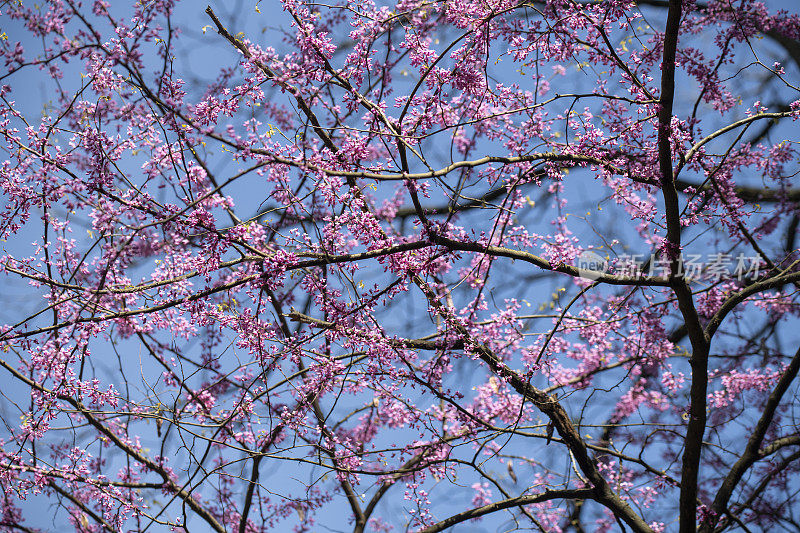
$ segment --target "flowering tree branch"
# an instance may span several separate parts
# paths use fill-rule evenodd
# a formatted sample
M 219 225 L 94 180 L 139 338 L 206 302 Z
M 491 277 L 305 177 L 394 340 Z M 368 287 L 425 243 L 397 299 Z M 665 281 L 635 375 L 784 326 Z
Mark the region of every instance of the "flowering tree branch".
M 5 376 L 0 443 L 0 530 L 146 531 L 155 529 L 260 532 L 281 530 L 440 531 L 480 521 L 482 529 L 530 528 L 568 533 L 762 530 L 797 523 L 797 425 L 800 259 L 796 241 L 800 216 L 795 121 L 800 119 L 800 14 L 770 10 L 756 0 L 603 2 L 560 0 L 356 1 L 213 4 L 204 9 L 174 0 L 120 3 L 49 0 L 36 5 L 5 3 L 0 52 L 8 72 L 0 77 L 0 240 L 0 288 L 10 303 L 0 307 L 0 370 Z

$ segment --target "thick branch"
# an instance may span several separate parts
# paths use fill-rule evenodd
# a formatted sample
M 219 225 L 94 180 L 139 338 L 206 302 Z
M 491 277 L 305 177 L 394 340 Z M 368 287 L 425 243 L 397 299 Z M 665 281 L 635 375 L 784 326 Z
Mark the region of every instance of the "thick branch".
M 450 250 L 467 251 L 481 253 L 491 256 L 499 256 L 527 262 L 546 270 L 563 273 L 575 277 L 582 277 L 582 271 L 574 266 L 562 264 L 554 264 L 543 258 L 527 252 L 508 248 L 471 242 L 458 241 L 438 235 L 431 235 L 431 241 L 445 247 Z M 622 276 L 607 274 L 598 274 L 594 279 L 598 282 L 616 285 L 653 286 L 669 286 L 671 281 L 663 277 L 627 276 Z
M 594 499 L 595 496 L 593 491 L 589 489 L 566 489 L 564 490 L 549 490 L 541 494 L 522 496 L 497 502 L 459 513 L 421 531 L 420 533 L 435 533 L 447 529 L 465 521 L 476 518 L 505 509 L 527 505 L 555 499 Z
M 457 321 L 450 320 L 451 311 L 443 305 L 427 285 L 417 276 L 414 280 L 424 293 L 429 303 L 459 334 L 468 346 L 490 369 L 494 374 L 505 381 L 516 391 L 540 410 L 550 421 L 572 454 L 578 466 L 593 487 L 594 500 L 608 507 L 616 516 L 638 532 L 652 533 L 652 529 L 611 487 L 599 471 L 596 463 L 565 409 L 561 405 L 556 397 L 549 395 L 530 384 L 529 380 L 508 367 L 495 353 L 483 344 L 479 344 L 472 340 L 469 331 Z
M 675 87 L 676 53 L 682 13 L 682 0 L 670 0 L 664 37 L 660 105 L 658 117 L 658 154 L 661 186 L 665 204 L 667 233 L 667 249 L 671 262 L 671 284 L 676 295 L 680 310 L 687 326 L 692 347 L 692 356 L 690 362 L 692 369 L 692 379 L 690 393 L 690 417 L 685 438 L 679 503 L 680 515 L 680 533 L 693 533 L 696 529 L 696 503 L 699 465 L 702 447 L 702 441 L 706 426 L 706 408 L 708 352 L 709 343 L 701 327 L 690 290 L 685 280 L 677 274 L 681 271 L 680 253 L 681 247 L 680 207 L 675 185 L 672 165 L 671 126 Z
M 772 422 L 774 414 L 784 395 L 800 369 L 800 349 L 799 348 L 792 360 L 769 397 L 763 412 L 747 444 L 743 453 L 731 469 L 720 487 L 712 504 L 712 510 L 716 513 L 709 522 L 703 525 L 701 531 L 705 533 L 713 530 L 720 516 L 727 508 L 731 495 L 747 470 L 757 461 L 763 457 L 760 448 L 767 431 Z

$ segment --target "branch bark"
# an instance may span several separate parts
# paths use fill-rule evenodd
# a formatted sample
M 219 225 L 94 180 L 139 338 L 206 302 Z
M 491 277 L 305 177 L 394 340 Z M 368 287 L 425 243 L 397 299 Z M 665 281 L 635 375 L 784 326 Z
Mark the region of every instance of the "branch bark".
M 505 509 L 527 505 L 555 499 L 574 499 L 578 500 L 593 499 L 595 496 L 593 491 L 589 489 L 566 489 L 564 490 L 549 490 L 541 494 L 522 496 L 515 498 L 508 499 L 472 509 L 459 513 L 439 522 L 434 525 L 420 531 L 420 533 L 436 533 L 454 526 L 465 521 L 476 518 Z
M 763 412 L 747 444 L 743 453 L 731 469 L 719 489 L 711 506 L 714 513 L 711 519 L 701 526 L 700 532 L 707 533 L 713 531 L 721 516 L 726 510 L 732 494 L 746 472 L 753 464 L 764 456 L 760 448 L 767 431 L 772 422 L 776 410 L 786 392 L 800 370 L 800 350 L 799 348 L 769 397 Z

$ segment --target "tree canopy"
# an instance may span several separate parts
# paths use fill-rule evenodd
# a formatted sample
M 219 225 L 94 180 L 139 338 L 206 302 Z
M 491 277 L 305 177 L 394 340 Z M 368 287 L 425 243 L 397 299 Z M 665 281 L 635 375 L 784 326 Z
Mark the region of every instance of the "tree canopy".
M 10 2 L 2 3 L 0 48 L 7 71 L 0 77 L 1 276 L 0 531 L 155 531 L 346 531 L 741 532 L 800 529 L 800 345 L 799 156 L 800 16 L 751 0 L 426 0 L 242 1 L 208 6 L 171 0 Z

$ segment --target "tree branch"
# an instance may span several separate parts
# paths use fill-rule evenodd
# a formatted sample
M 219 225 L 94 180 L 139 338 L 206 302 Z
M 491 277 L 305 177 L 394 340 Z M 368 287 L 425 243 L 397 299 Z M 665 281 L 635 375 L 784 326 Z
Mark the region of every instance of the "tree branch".
M 775 413 L 784 395 L 800 370 L 800 349 L 798 349 L 786 370 L 779 380 L 769 397 L 763 412 L 753 432 L 748 440 L 745 450 L 729 472 L 719 489 L 711 506 L 715 514 L 701 527 L 700 532 L 707 533 L 713 530 L 722 514 L 726 510 L 732 493 L 746 472 L 755 462 L 765 456 L 760 450 L 761 445 Z
M 549 490 L 541 494 L 516 497 L 465 511 L 452 516 L 420 531 L 420 533 L 435 533 L 452 527 L 459 523 L 476 518 L 505 509 L 527 505 L 555 499 L 578 499 L 583 500 L 596 498 L 594 491 L 589 489 L 566 489 L 562 490 Z

